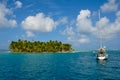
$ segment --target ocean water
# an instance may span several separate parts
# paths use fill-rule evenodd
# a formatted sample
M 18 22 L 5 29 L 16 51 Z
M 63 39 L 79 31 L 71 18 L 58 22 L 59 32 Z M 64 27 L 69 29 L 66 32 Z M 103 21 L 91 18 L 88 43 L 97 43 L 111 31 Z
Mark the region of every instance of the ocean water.
M 108 51 L 109 56 L 107 61 L 100 61 L 96 60 L 96 56 L 95 58 L 96 53 L 91 52 L 93 51 L 83 52 L 67 53 L 62 54 L 58 53 L 54 54 L 50 53 L 49 54 L 45 53 L 37 54 L 11 54 L 10 52 L 6 51 L 0 51 L 0 80 L 120 80 L 120 51 Z

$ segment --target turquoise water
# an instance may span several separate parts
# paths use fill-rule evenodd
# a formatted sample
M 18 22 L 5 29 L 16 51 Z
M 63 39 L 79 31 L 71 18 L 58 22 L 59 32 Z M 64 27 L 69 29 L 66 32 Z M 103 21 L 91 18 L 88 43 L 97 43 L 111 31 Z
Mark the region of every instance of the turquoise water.
M 43 54 L 10 54 L 7 50 L 6 52 L 2 51 L 1 53 L 0 51 L 0 80 L 120 80 L 120 51 L 108 51 L 109 57 L 107 61 L 97 61 L 95 55 L 95 53 L 91 52 L 80 52 L 64 54 Z

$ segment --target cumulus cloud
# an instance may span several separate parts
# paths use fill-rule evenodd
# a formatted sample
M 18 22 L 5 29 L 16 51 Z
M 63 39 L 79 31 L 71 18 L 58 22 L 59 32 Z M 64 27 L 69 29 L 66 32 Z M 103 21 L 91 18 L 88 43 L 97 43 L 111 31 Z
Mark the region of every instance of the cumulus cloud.
M 103 12 L 107 12 L 116 11 L 118 8 L 118 3 L 117 5 L 116 0 L 108 0 L 108 3 L 106 3 L 100 7 L 102 11 Z
M 114 21 L 112 23 L 111 20 L 109 18 L 105 17 L 101 17 L 100 20 L 99 20 L 95 22 L 94 23 L 90 17 L 92 15 L 90 10 L 81 10 L 76 19 L 76 27 L 75 26 L 73 31 L 73 27 L 68 27 L 63 31 L 64 35 L 68 35 L 68 36 L 67 40 L 71 42 L 83 44 L 82 43 L 86 44 L 84 43 L 89 43 L 90 41 L 90 35 L 101 39 L 101 38 L 106 40 L 111 39 L 117 36 L 118 33 L 120 33 L 120 12 L 119 10 L 116 14 L 116 17 Z M 78 28 L 76 30 L 75 32 L 75 28 Z
M 79 15 L 77 17 L 76 24 L 78 33 L 79 32 L 84 32 L 82 33 L 87 32 L 93 31 L 92 30 L 92 23 L 90 18 L 91 14 L 92 13 L 88 10 L 81 10 Z
M 32 31 L 45 32 L 51 32 L 55 27 L 56 29 L 56 26 L 55 21 L 51 18 L 46 16 L 42 13 L 39 13 L 34 16 L 29 16 L 24 20 L 23 20 L 21 24 L 22 24 L 22 27 L 26 30 Z
M 16 8 L 21 8 L 22 6 L 22 2 L 18 1 L 15 2 Z
M 69 42 L 76 43 L 85 44 L 90 42 L 89 38 L 85 35 L 81 34 L 79 34 L 79 33 L 74 31 L 73 28 L 74 27 L 68 27 L 62 32 L 60 32 L 64 35 L 67 35 L 68 36 L 67 41 Z
M 68 25 L 71 27 L 68 27 L 60 33 L 64 34 L 62 35 L 67 35 L 68 36 L 67 40 L 69 41 L 67 42 L 77 43 L 81 44 L 85 44 L 90 42 L 90 40 L 88 36 L 86 36 L 86 33 L 91 33 L 94 29 L 92 26 L 92 22 L 90 18 L 91 14 L 92 13 L 88 10 L 81 10 L 78 16 L 77 17 L 76 22 L 74 21 L 70 21 L 72 22 Z M 72 26 L 74 26 L 75 25 L 77 26 L 73 28 Z
M 78 42 L 83 44 L 91 42 L 90 41 L 90 39 L 85 35 L 81 35 L 79 39 L 78 38 Z
M 105 37 L 109 37 L 109 33 L 110 27 L 109 19 L 106 17 L 101 18 L 99 21 L 96 22 L 95 32 L 92 33 L 96 35 L 100 38 Z M 111 36 L 111 35 L 110 34 L 110 36 Z
M 27 37 L 30 38 L 35 36 L 32 32 L 28 31 L 26 31 Z
M 96 36 L 101 38 L 102 37 L 107 39 L 108 37 L 108 39 L 111 38 L 115 37 L 116 36 L 119 31 L 120 33 L 120 24 L 119 26 L 120 20 L 120 11 L 118 11 L 116 15 L 116 17 L 115 22 L 110 22 L 110 20 L 106 17 L 101 18 L 97 23 L 96 21 L 96 27 L 94 28 L 96 28 L 95 32 L 92 33 L 96 35 L 98 35 Z
M 0 27 L 4 27 L 2 28 L 7 27 L 15 27 L 17 24 L 16 20 L 11 19 L 7 19 L 6 15 L 11 15 L 12 11 L 10 9 L 6 8 L 6 6 L 5 5 L 0 3 Z
M 84 35 L 79 35 L 78 33 L 74 34 L 76 35 L 70 36 L 67 38 L 68 42 L 71 42 L 75 44 L 77 43 L 78 44 L 86 44 L 90 42 L 90 40 L 88 36 Z
M 84 34 L 84 33 L 88 33 L 97 36 L 98 38 L 104 38 L 107 39 L 107 38 L 112 38 L 113 37 L 116 36 L 116 33 L 118 33 L 120 31 L 120 26 L 119 26 L 119 23 L 120 23 L 120 11 L 117 12 L 117 14 L 116 14 L 116 19 L 115 19 L 115 22 L 110 22 L 110 20 L 107 17 L 102 17 L 102 18 L 100 18 L 100 20 L 97 21 L 97 22 L 95 22 L 95 26 L 93 26 L 94 24 L 93 23 L 92 20 L 88 17 L 91 16 L 90 12 L 91 13 L 90 10 L 81 10 L 80 13 L 77 18 L 76 24 L 78 29 L 77 30 L 79 31 L 79 33 L 83 33 Z M 85 32 L 83 33 L 83 31 Z
M 55 22 L 57 26 L 63 24 L 67 24 L 68 22 L 67 17 L 63 17 L 61 18 L 57 21 Z
M 45 15 L 44 13 L 39 13 L 34 16 L 29 16 L 22 21 L 21 24 L 22 28 L 27 31 L 26 33 L 28 38 L 29 37 L 33 37 L 36 36 L 32 33 L 34 32 L 52 32 L 57 26 L 62 25 L 66 25 L 68 22 L 67 17 L 63 17 L 55 21 L 50 17 Z M 64 33 L 63 31 L 63 34 L 66 33 L 67 29 Z M 71 33 L 69 34 L 73 34 L 75 33 Z
M 64 35 L 66 35 L 66 34 L 70 36 L 76 35 L 75 34 L 74 30 L 73 32 L 73 27 L 68 27 L 62 32 L 60 32 Z

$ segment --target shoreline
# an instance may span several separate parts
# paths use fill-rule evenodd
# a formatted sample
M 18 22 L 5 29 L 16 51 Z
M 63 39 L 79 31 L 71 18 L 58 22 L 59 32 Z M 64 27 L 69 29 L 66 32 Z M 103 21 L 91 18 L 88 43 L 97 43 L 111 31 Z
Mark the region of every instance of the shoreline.
M 58 52 L 13 52 L 9 50 L 5 49 L 7 50 L 0 50 L 0 53 L 4 53 L 17 54 L 62 54 L 66 53 L 64 54 L 71 53 L 83 53 L 87 52 L 88 53 L 89 52 L 96 53 L 97 50 L 76 50 L 72 51 Z M 119 49 L 117 50 L 106 50 L 109 51 L 120 51 Z

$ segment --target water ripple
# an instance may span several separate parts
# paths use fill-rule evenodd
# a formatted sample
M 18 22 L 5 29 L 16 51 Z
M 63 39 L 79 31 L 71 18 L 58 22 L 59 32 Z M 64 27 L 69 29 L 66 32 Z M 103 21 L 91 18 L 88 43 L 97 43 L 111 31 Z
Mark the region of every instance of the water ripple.
M 61 54 L 0 54 L 0 80 L 38 80 L 120 80 L 120 75 L 119 77 L 120 71 L 120 60 L 119 56 L 120 56 L 119 52 L 111 52 L 110 51 L 108 60 L 104 61 L 100 61 L 96 60 L 95 55 L 94 53 L 88 52 L 75 52 L 77 53 Z

